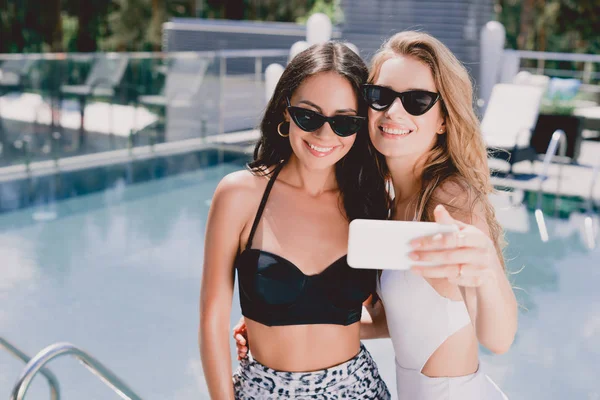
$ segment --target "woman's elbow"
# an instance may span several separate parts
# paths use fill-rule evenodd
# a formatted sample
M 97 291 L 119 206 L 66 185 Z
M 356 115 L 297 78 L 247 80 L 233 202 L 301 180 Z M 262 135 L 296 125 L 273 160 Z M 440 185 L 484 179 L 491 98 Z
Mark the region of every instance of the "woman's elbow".
M 510 349 L 512 345 L 512 342 L 506 342 L 504 343 L 495 343 L 492 345 L 485 346 L 488 350 L 497 355 L 501 355 L 507 353 Z
M 504 334 L 502 338 L 496 338 L 485 343 L 480 343 L 485 347 L 494 354 L 499 355 L 507 353 L 511 348 L 516 336 L 516 329 L 512 329 Z

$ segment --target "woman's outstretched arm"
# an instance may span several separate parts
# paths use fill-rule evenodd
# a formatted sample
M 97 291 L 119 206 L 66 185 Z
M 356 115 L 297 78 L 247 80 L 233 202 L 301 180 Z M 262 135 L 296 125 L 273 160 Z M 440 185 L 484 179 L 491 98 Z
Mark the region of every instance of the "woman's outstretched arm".
M 233 174 L 224 178 L 216 189 L 210 208 L 206 229 L 204 259 L 200 298 L 200 311 L 199 344 L 202 364 L 211 399 L 224 399 L 229 400 L 234 398 L 229 340 L 230 319 L 234 282 L 234 263 L 239 247 L 240 235 L 244 227 L 244 206 L 244 197 L 241 193 L 239 174 Z

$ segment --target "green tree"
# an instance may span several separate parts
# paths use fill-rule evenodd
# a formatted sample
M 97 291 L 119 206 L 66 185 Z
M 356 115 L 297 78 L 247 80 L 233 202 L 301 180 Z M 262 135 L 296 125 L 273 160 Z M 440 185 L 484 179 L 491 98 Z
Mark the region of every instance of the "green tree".
M 106 17 L 109 9 L 110 1 L 104 0 L 63 0 L 64 8 L 66 15 L 62 19 L 67 19 L 71 17 L 76 17 L 77 25 L 75 35 L 70 38 L 66 48 L 71 51 L 82 52 L 93 52 L 98 50 L 98 40 L 103 34 L 106 28 Z
M 285 1 L 275 0 L 204 0 L 202 7 L 202 13 L 201 17 L 205 18 L 226 19 L 232 19 L 237 20 L 241 19 L 267 21 L 294 22 L 304 23 L 309 16 L 316 12 L 322 12 L 329 15 L 333 22 L 336 23 L 341 21 L 341 8 L 339 0 L 289 0 Z
M 27 52 L 58 51 L 62 50 L 62 38 L 61 5 L 60 0 L 0 0 L 0 52 Z
M 25 46 L 24 17 L 25 12 L 22 7 L 18 7 L 15 1 L 7 0 L 0 0 L 0 52 L 16 52 L 21 51 Z
M 240 20 L 244 19 L 244 13 L 246 5 L 244 0 L 206 0 L 207 6 L 215 12 L 215 11 L 219 13 L 222 18 L 227 19 L 236 20 Z
M 596 0 L 562 0 L 558 8 L 557 15 L 560 16 L 556 21 L 556 33 L 560 35 L 570 35 L 573 39 L 572 43 L 574 48 L 572 50 L 592 53 L 596 53 L 600 52 L 600 1 Z
M 188 0 L 113 0 L 107 16 L 107 33 L 100 41 L 100 48 L 105 51 L 137 51 L 160 50 L 162 42 L 162 24 L 172 17 L 192 16 L 196 5 Z
M 328 16 L 334 25 L 342 23 L 344 18 L 343 12 L 340 0 L 332 0 L 328 1 L 324 0 L 316 0 L 311 9 L 304 15 L 296 19 L 297 22 L 305 24 L 308 19 L 312 14 L 318 13 L 322 13 Z
M 496 0 L 497 18 L 505 26 L 507 34 L 507 46 L 514 49 L 562 52 L 574 52 L 597 53 L 600 49 L 600 1 L 596 0 Z

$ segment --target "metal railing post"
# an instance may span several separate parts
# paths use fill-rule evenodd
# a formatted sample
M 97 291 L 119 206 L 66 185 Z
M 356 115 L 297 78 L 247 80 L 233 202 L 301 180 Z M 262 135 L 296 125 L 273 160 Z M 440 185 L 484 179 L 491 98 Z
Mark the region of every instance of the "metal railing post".
M 41 368 L 40 373 L 47 379 L 50 390 L 50 400 L 60 400 L 60 387 L 58 381 L 56 377 L 51 371 L 46 368 Z M 5 339 L 0 336 L 0 347 L 5 349 L 14 356 L 27 363 L 32 359 Z
M 32 381 L 36 374 L 49 362 L 58 357 L 65 355 L 73 356 L 78 359 L 95 375 L 100 378 L 103 382 L 114 390 L 122 399 L 131 400 L 141 400 L 141 398 L 130 389 L 126 384 L 107 368 L 87 353 L 80 349 L 69 343 L 57 343 L 47 347 L 41 351 L 28 362 L 12 391 L 9 400 L 23 400 Z
M 552 160 L 556 154 L 557 149 L 559 149 L 559 156 L 564 157 L 566 153 L 566 137 L 565 132 L 559 129 L 554 132 L 543 160 L 543 166 L 542 173 L 540 177 L 540 182 L 537 194 L 536 203 L 535 216 L 541 240 L 544 242 L 548 241 L 549 237 L 543 215 L 542 205 L 543 191 L 542 193 L 543 183 L 548 179 L 548 170 Z M 560 205 L 560 184 L 562 180 L 562 175 L 563 167 L 561 163 L 560 167 L 559 178 L 557 186 L 556 200 L 555 205 L 555 213 L 557 213 Z M 558 147 L 560 143 L 560 149 Z

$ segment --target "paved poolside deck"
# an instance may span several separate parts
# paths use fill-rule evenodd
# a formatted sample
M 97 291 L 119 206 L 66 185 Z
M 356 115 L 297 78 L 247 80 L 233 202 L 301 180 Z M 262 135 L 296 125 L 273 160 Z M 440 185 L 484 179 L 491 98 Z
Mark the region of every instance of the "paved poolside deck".
M 258 130 L 246 130 L 220 135 L 215 135 L 200 139 L 191 139 L 173 142 L 158 144 L 153 147 L 147 146 L 137 147 L 131 150 L 121 150 L 60 159 L 57 167 L 62 170 L 82 168 L 106 163 L 110 164 L 127 157 L 152 157 L 156 154 L 185 152 L 208 145 L 216 146 L 225 150 L 241 152 L 251 154 L 260 135 Z M 542 184 L 542 192 L 576 197 L 587 199 L 590 195 L 596 205 L 600 205 L 600 183 L 596 182 L 592 189 L 592 180 L 594 172 L 594 166 L 600 165 L 600 141 L 585 140 L 582 144 L 581 154 L 576 165 L 551 164 L 547 173 L 547 178 Z M 526 191 L 538 191 L 542 180 L 540 176 L 543 170 L 542 160 L 531 163 L 526 161 L 515 164 L 513 168 L 514 176 L 505 176 L 508 169 L 508 164 L 499 160 L 490 160 L 490 168 L 495 172 L 492 178 L 492 182 L 495 186 Z M 54 172 L 56 167 L 55 161 L 43 161 L 30 164 L 29 173 L 23 164 L 0 168 L 0 180 L 9 180 L 17 176 L 22 177 L 28 173 L 35 175 Z
M 552 164 L 547 172 L 547 177 L 542 185 L 542 192 L 548 193 L 579 197 L 586 199 L 591 194 L 594 201 L 600 205 L 600 182 L 597 182 L 592 190 L 593 167 L 600 164 L 600 142 L 585 140 L 582 144 L 581 152 L 577 165 L 570 165 Z M 510 177 L 505 176 L 508 171 L 508 164 L 500 160 L 491 159 L 490 168 L 496 172 L 492 178 L 492 182 L 495 186 L 528 191 L 538 191 L 542 180 L 540 176 L 543 172 L 543 161 L 537 161 L 533 163 L 525 162 L 516 163 L 513 169 L 514 176 Z M 261 136 L 257 130 L 248 130 L 239 132 L 226 134 L 221 136 L 213 136 L 208 139 L 213 143 L 226 144 L 250 154 L 253 150 L 255 141 Z

